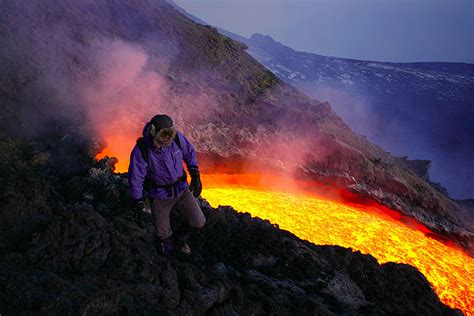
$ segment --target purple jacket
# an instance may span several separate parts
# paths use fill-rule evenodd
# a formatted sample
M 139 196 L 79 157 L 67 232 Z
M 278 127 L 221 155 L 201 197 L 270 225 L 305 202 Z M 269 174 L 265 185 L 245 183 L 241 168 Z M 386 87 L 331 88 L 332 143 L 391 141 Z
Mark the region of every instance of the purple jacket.
M 176 182 L 184 173 L 183 160 L 186 164 L 188 171 L 192 168 L 197 168 L 198 166 L 195 150 L 191 143 L 187 140 L 183 134 L 177 131 L 177 137 L 179 137 L 182 151 L 174 140 L 170 146 L 157 149 L 153 147 L 152 139 L 147 135 L 148 123 L 144 127 L 143 134 L 147 146 L 148 154 L 148 164 L 143 158 L 138 145 L 134 147 L 131 154 L 128 176 L 132 199 L 139 199 L 144 197 L 143 184 L 146 176 L 160 185 L 164 185 Z M 156 188 L 146 194 L 150 197 L 162 200 L 174 198 L 185 190 L 188 186 L 187 182 L 178 182 L 171 190 L 166 188 Z

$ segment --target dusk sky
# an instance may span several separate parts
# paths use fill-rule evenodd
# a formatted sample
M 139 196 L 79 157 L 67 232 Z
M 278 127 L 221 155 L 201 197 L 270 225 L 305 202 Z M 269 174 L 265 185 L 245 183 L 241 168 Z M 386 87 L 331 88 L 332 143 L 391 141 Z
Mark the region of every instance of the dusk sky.
M 175 0 L 176 3 L 190 13 L 212 25 L 217 26 L 242 36 L 249 37 L 254 33 L 261 33 L 272 36 L 275 40 L 298 51 L 304 51 L 329 56 L 378 61 L 399 62 L 441 61 L 474 63 L 474 0 L 305 0 Z

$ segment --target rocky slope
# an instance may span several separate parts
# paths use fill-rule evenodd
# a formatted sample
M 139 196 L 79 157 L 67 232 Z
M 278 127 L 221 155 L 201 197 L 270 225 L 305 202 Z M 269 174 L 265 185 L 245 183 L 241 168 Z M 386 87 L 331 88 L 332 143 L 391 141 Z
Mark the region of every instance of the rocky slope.
M 95 148 L 87 139 L 78 137 L 30 142 L 0 138 L 0 196 L 2 208 L 0 214 L 0 312 L 4 315 L 35 314 L 84 314 L 245 315 L 392 315 L 396 314 L 439 315 L 462 315 L 441 304 L 425 278 L 419 271 L 408 265 L 390 263 L 379 265 L 373 257 L 336 246 L 317 246 L 301 240 L 290 233 L 246 213 L 239 213 L 228 207 L 211 208 L 202 201 L 207 220 L 206 228 L 190 242 L 195 254 L 190 258 L 165 258 L 157 254 L 153 244 L 153 228 L 148 219 L 142 227 L 133 220 L 126 178 L 112 173 L 110 167 L 113 162 L 105 159 L 97 163 L 92 157 Z M 66 163 L 79 167 L 77 172 L 66 174 L 61 167 Z M 174 211 L 172 224 L 177 225 L 183 219 Z
M 0 19 L 0 36 L 2 43 L 0 71 L 1 129 L 7 135 L 37 136 L 74 134 L 85 131 L 94 140 L 119 134 L 138 135 L 142 124 L 157 112 L 171 113 L 178 127 L 195 143 L 199 153 L 218 157 L 219 164 L 236 160 L 244 166 L 250 164 L 271 166 L 276 170 L 348 187 L 367 195 L 417 218 L 434 230 L 458 240 L 468 250 L 472 249 L 474 225 L 453 201 L 444 196 L 397 159 L 352 131 L 332 110 L 330 104 L 311 99 L 285 84 L 246 53 L 244 45 L 220 34 L 213 28 L 194 23 L 164 1 L 127 0 L 87 2 L 48 0 L 26 5 L 15 1 L 3 1 Z

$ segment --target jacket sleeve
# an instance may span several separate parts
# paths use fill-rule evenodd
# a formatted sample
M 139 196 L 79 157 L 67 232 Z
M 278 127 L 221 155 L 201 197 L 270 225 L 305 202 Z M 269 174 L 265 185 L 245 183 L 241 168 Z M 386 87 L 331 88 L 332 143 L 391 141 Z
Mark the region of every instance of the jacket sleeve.
M 147 164 L 142 155 L 138 146 L 139 145 L 135 145 L 134 149 L 132 151 L 130 159 L 130 163 L 128 172 L 128 176 L 129 184 L 131 192 L 131 196 L 134 200 L 143 198 L 143 185 L 147 172 Z
M 183 159 L 187 167 L 188 171 L 192 174 L 193 171 L 198 171 L 198 162 L 197 160 L 195 148 L 193 146 L 188 140 L 182 133 L 178 132 L 178 136 L 180 139 L 183 155 Z

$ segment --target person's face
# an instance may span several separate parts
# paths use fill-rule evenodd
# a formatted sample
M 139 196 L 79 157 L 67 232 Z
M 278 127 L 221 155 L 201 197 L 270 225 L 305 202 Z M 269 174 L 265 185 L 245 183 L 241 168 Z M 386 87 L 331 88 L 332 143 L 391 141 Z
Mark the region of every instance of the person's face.
M 166 147 L 170 146 L 172 141 L 172 138 L 168 137 L 158 137 L 160 136 L 153 138 L 153 143 L 155 147 L 159 147 L 158 148 L 163 146 Z
M 153 143 L 155 147 L 159 148 L 164 146 L 165 147 L 170 146 L 176 134 L 176 131 L 174 127 L 170 127 L 172 128 L 161 129 L 153 139 Z

